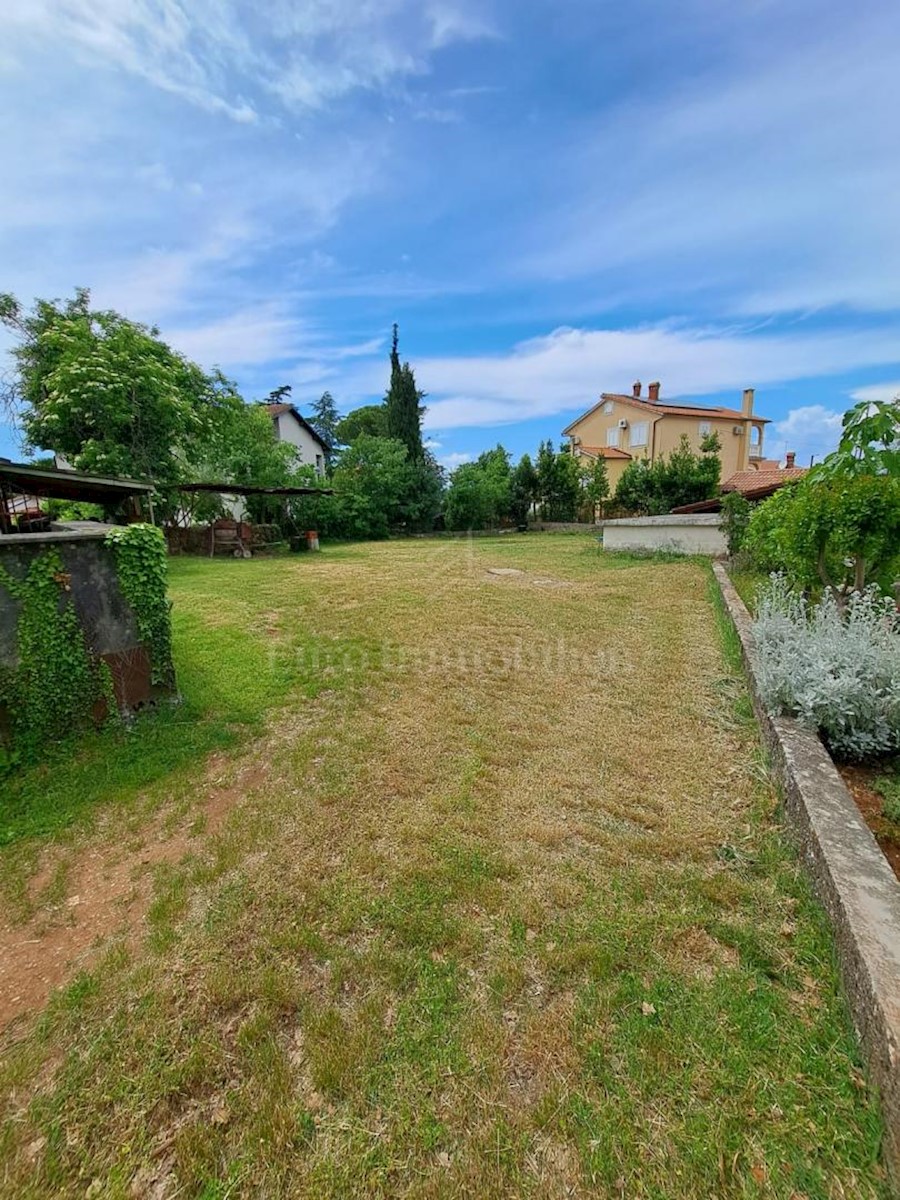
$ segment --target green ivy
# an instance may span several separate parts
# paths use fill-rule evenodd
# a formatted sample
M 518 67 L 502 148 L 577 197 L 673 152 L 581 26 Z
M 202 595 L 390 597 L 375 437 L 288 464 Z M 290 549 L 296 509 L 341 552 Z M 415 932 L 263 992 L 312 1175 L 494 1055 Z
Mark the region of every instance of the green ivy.
M 111 528 L 104 541 L 114 551 L 120 589 L 135 617 L 141 642 L 146 646 L 150 659 L 152 682 L 171 685 L 174 677 L 172 658 L 170 604 L 166 594 L 167 574 L 167 554 L 163 533 L 156 527 L 142 522 L 125 526 Z
M 0 669 L 0 707 L 7 711 L 14 743 L 24 754 L 34 750 L 44 740 L 60 736 L 88 722 L 96 702 L 108 698 L 111 682 L 107 665 L 94 659 L 87 647 L 77 613 L 69 601 L 70 579 L 58 550 L 53 547 L 33 560 L 23 580 L 17 579 L 0 566 L 0 585 L 21 605 L 17 623 L 18 667 Z M 114 698 L 110 712 L 116 714 Z

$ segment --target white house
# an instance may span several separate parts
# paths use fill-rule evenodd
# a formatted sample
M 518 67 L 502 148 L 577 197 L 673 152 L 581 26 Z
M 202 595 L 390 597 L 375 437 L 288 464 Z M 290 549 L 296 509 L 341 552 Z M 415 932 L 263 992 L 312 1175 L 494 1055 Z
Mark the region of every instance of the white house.
M 324 476 L 325 472 L 327 454 L 330 449 L 312 427 L 292 404 L 284 403 L 274 403 L 264 405 L 273 421 L 277 439 L 286 442 L 295 447 L 302 463 L 312 465 L 319 476 Z

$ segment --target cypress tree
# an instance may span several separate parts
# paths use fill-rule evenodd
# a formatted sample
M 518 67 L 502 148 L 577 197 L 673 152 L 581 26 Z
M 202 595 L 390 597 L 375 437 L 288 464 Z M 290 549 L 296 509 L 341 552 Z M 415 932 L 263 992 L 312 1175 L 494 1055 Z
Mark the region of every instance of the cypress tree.
M 398 325 L 394 323 L 390 358 L 391 366 L 390 384 L 385 400 L 388 436 L 397 439 L 406 445 L 410 461 L 417 463 L 423 461 L 424 455 L 421 431 L 421 411 L 420 404 L 423 394 L 418 391 L 413 371 L 408 362 L 401 365 L 398 349 Z

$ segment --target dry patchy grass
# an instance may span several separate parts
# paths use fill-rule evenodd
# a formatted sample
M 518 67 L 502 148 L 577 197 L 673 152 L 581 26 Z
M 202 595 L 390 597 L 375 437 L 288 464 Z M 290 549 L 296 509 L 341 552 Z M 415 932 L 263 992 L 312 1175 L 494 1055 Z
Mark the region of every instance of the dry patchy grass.
M 265 734 L 234 759 L 233 770 L 252 780 L 213 829 L 193 828 L 182 855 L 156 863 L 144 937 L 114 943 L 37 1018 L 10 1027 L 5 1046 L 1 1189 L 10 1196 L 311 1197 L 335 1196 L 868 1197 L 882 1195 L 878 1114 L 859 1073 L 824 922 L 780 836 L 741 683 L 725 656 L 701 565 L 601 557 L 583 537 L 529 537 L 330 548 L 318 558 L 175 565 L 173 594 L 198 662 L 215 703 L 240 676 L 224 656 L 237 628 L 267 647 L 266 669 L 286 684 Z M 202 764 L 172 785 L 176 827 L 209 804 Z M 160 815 L 127 816 L 106 808 L 102 836 Z M 73 864 L 44 879 L 52 903 L 63 903 Z M 91 829 L 71 839 L 68 854 L 89 853 L 100 835 Z M 41 856 L 31 845 L 21 857 L 37 871 Z M 488 575 L 489 567 L 516 568 L 522 575 Z

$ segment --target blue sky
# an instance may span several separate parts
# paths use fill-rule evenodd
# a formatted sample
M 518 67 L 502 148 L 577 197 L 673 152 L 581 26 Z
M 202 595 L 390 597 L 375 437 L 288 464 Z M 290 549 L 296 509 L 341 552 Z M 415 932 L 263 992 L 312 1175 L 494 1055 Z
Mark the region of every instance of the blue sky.
M 391 322 L 400 322 L 402 349 L 429 395 L 428 434 L 449 466 L 501 440 L 517 455 L 559 431 L 602 392 L 660 379 L 664 397 L 737 403 L 743 386 L 757 388 L 757 412 L 771 418 L 768 452 L 797 451 L 801 462 L 830 448 L 851 398 L 900 391 L 900 128 L 895 91 L 900 61 L 900 7 L 892 0 L 823 5 L 820 0 L 628 0 L 419 0 L 6 0 L 0 44 L 0 287 L 28 302 L 89 286 L 97 303 L 159 326 L 169 342 L 206 365 L 221 364 L 251 400 L 288 381 L 302 407 L 328 387 L 344 411 L 383 394 Z M 0 427 L 0 453 L 16 453 L 14 434 Z

